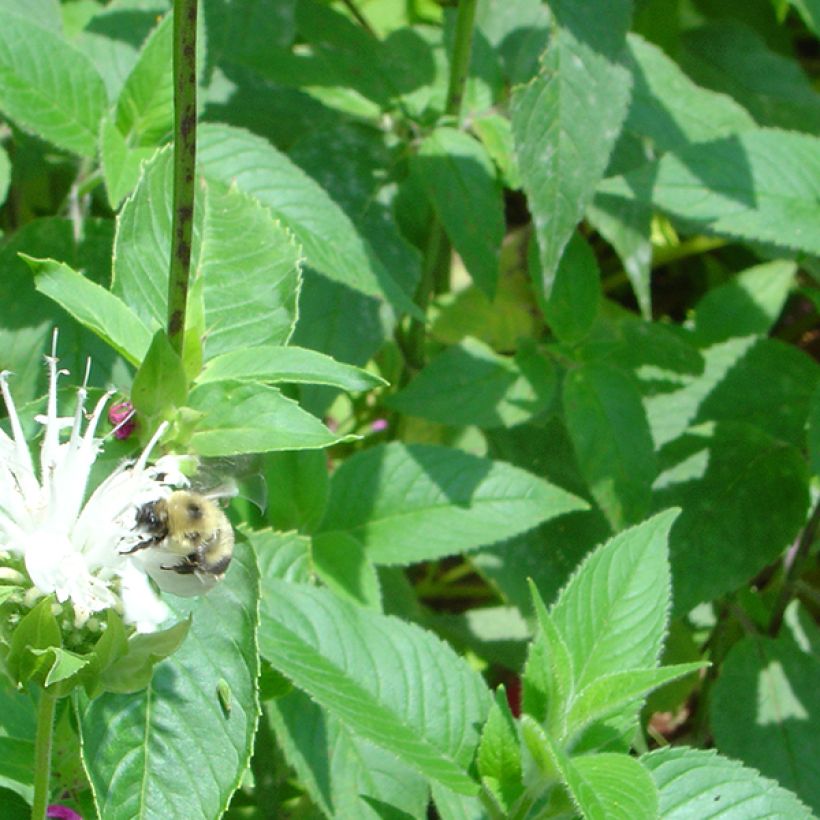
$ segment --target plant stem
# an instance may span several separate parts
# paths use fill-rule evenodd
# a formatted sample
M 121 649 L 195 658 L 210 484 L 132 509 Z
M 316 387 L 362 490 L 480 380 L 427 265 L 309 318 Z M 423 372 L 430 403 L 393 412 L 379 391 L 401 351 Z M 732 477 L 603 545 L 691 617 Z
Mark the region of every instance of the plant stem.
M 190 266 L 195 185 L 196 138 L 196 50 L 197 0 L 174 0 L 173 37 L 174 124 L 173 214 L 172 237 L 168 292 L 167 331 L 170 343 L 178 354 L 182 355 Z
M 42 689 L 37 709 L 37 721 L 35 741 L 34 795 L 31 816 L 33 820 L 44 820 L 49 802 L 49 787 L 53 733 L 56 697 Z
M 781 627 L 785 611 L 794 594 L 798 580 L 820 525 L 820 499 L 815 505 L 810 517 L 802 533 L 795 549 L 788 554 L 785 560 L 785 577 L 777 600 L 773 608 L 768 630 L 769 636 L 776 637 Z
M 464 90 L 469 69 L 477 0 L 460 0 L 458 5 L 454 45 L 451 65 L 446 107 L 446 113 L 458 117 L 460 113 Z
M 354 18 L 364 30 L 372 36 L 376 36 L 375 32 L 367 20 L 352 0 L 342 0 L 343 5 L 345 6 Z

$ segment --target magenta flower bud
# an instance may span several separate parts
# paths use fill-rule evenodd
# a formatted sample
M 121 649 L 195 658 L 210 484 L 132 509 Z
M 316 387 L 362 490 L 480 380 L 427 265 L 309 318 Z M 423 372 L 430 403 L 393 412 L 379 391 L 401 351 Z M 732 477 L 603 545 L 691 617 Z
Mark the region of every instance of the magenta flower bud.
M 115 438 L 122 440 L 128 438 L 134 430 L 136 425 L 135 412 L 132 404 L 128 401 L 124 401 L 113 405 L 109 409 L 108 414 L 108 418 L 110 422 L 115 428 L 113 432 Z
M 56 804 L 48 805 L 46 817 L 49 818 L 54 818 L 57 820 L 82 820 L 82 817 L 78 813 L 66 806 Z
M 374 420 L 371 424 L 371 432 L 377 433 L 386 430 L 388 427 L 388 420 L 383 418 L 379 418 Z

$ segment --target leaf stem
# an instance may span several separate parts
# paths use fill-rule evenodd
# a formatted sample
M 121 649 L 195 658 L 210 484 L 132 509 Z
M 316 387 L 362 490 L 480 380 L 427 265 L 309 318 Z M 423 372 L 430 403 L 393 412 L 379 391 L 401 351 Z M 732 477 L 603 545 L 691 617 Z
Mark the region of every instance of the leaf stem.
M 182 355 L 190 266 L 195 186 L 196 136 L 196 50 L 197 0 L 174 0 L 173 39 L 174 111 L 174 148 L 172 238 L 168 290 L 167 334 L 172 346 L 178 354 Z
M 795 548 L 789 551 L 785 559 L 785 577 L 777 600 L 773 608 L 768 630 L 769 636 L 776 637 L 782 625 L 785 611 L 795 592 L 799 578 L 820 525 L 820 500 L 818 500 Z
M 39 702 L 37 708 L 37 720 L 35 740 L 34 781 L 34 789 L 31 820 L 45 820 L 50 794 L 49 787 L 53 733 L 56 697 L 43 688 L 40 694 Z

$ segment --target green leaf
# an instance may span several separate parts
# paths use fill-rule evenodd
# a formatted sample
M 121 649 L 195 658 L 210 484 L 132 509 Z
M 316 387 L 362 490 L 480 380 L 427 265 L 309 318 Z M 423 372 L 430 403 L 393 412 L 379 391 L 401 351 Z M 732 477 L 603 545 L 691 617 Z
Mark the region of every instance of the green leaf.
M 499 355 L 479 340 L 468 337 L 459 343 L 451 346 L 432 360 L 405 388 L 385 401 L 388 406 L 407 414 L 454 426 L 475 425 L 484 428 L 514 425 L 528 420 L 546 409 L 555 392 L 556 376 L 551 362 L 533 349 L 522 350 L 513 358 Z
M 495 292 L 499 273 L 499 254 L 504 232 L 504 215 L 500 188 L 496 180 L 494 166 L 481 144 L 467 134 L 450 127 L 439 127 L 425 138 L 411 164 L 412 173 L 417 175 L 428 195 L 454 247 L 461 257 L 474 282 L 492 299 Z
M 793 794 L 774 781 L 764 777 L 754 770 L 718 754 L 713 750 L 700 750 L 683 747 L 666 747 L 641 756 L 640 762 L 648 769 L 658 788 L 660 802 L 658 815 L 666 820 L 688 820 L 695 817 L 706 817 L 718 813 L 727 820 L 744 820 L 767 817 L 795 820 L 808 820 L 815 815 Z
M 650 237 L 652 217 L 652 210 L 647 204 L 598 193 L 586 209 L 586 217 L 592 226 L 613 246 L 623 265 L 643 317 L 649 321 L 652 316 L 650 285 L 652 253 L 652 246 Z
M 93 157 L 96 151 L 98 129 L 107 102 L 104 84 L 92 63 L 58 35 L 0 8 L 0 109 L 20 126 L 64 149 L 88 157 Z
M 367 295 L 386 298 L 401 309 L 408 309 L 409 299 L 373 252 L 364 242 L 349 219 L 320 186 L 266 141 L 248 132 L 222 125 L 203 124 L 198 130 L 198 158 L 204 168 L 207 178 L 238 186 L 240 190 L 260 200 L 292 232 L 303 247 L 306 263 L 329 278 Z
M 121 202 L 136 186 L 139 180 L 142 164 L 150 159 L 156 150 L 154 146 L 131 147 L 116 125 L 112 117 L 108 116 L 102 120 L 100 135 L 100 153 L 102 170 L 109 203 L 114 210 Z
M 254 549 L 259 567 L 262 588 L 265 588 L 266 579 L 275 578 L 289 581 L 293 583 L 308 583 L 312 575 L 312 569 L 310 565 L 310 539 L 297 533 L 281 533 L 271 530 L 252 530 L 246 529 L 242 533 L 247 536 Z
M 509 707 L 504 687 L 500 686 L 495 693 L 495 699 L 490 708 L 486 723 L 483 729 L 477 755 L 477 766 L 484 785 L 490 789 L 504 811 L 509 812 L 514 802 L 519 798 L 523 791 L 520 745 L 515 721 Z
M 820 384 L 819 382 L 813 393 L 809 412 L 807 436 L 809 458 L 811 469 L 814 475 L 820 477 Z
M 104 288 L 63 264 L 51 259 L 36 259 L 22 255 L 34 273 L 37 290 L 57 302 L 79 322 L 97 335 L 135 366 L 143 359 L 151 343 L 151 335 L 148 329 L 123 301 Z
M 709 600 L 737 588 L 771 562 L 791 543 L 804 523 L 808 504 L 808 478 L 804 458 L 795 447 L 772 438 L 756 428 L 739 423 L 722 423 L 706 429 L 699 428 L 683 439 L 666 454 L 662 471 L 657 480 L 653 502 L 656 510 L 679 504 L 683 511 L 673 530 L 670 545 L 674 584 L 674 612 L 683 614 L 700 602 Z
M 607 179 L 598 188 L 598 192 L 648 206 L 653 205 L 671 216 L 682 220 L 693 230 L 771 244 L 814 254 L 820 254 L 820 237 L 814 229 L 820 216 L 820 139 L 804 134 L 758 129 L 729 137 L 687 146 L 665 154 L 662 158 L 618 177 Z
M 264 476 L 268 491 L 266 513 L 267 520 L 277 529 L 284 531 L 295 529 L 305 532 L 312 532 L 323 516 L 329 488 L 328 459 L 326 453 L 320 450 L 301 450 L 270 453 L 265 456 Z
M 574 696 L 566 719 L 569 736 L 576 735 L 594 721 L 602 719 L 632 704 L 639 699 L 643 702 L 650 692 L 667 683 L 683 677 L 702 668 L 705 663 L 693 662 L 660 668 L 640 669 L 632 669 L 605 674 L 590 683 Z
M 563 403 L 566 423 L 582 473 L 592 493 L 615 531 L 642 519 L 648 510 L 651 494 L 651 486 L 657 470 L 649 426 L 636 383 L 626 372 L 606 364 L 591 364 L 575 368 L 566 375 L 563 390 Z
M 267 345 L 238 349 L 219 355 L 210 360 L 196 380 L 198 384 L 229 380 L 246 380 L 272 384 L 281 382 L 322 384 L 350 391 L 364 391 L 387 384 L 382 378 L 368 371 L 338 361 L 314 350 L 292 346 L 287 347 Z
M 380 610 L 381 606 L 381 591 L 375 567 L 369 559 L 361 543 L 345 532 L 320 533 L 313 537 L 311 551 L 314 567 L 317 575 L 331 590 L 354 603 Z
M 575 802 L 587 820 L 652 820 L 660 816 L 658 812 L 658 791 L 651 777 L 636 759 L 622 754 L 602 753 L 571 758 L 566 768 L 565 780 Z
M 203 456 L 225 456 L 281 450 L 322 448 L 347 439 L 344 435 L 335 435 L 318 419 L 305 411 L 294 401 L 284 396 L 277 388 L 259 384 L 226 381 L 194 387 L 189 396 L 189 406 L 203 415 L 197 423 L 190 440 L 193 450 Z
M 777 260 L 745 269 L 729 282 L 710 290 L 698 303 L 695 309 L 695 332 L 701 344 L 710 344 L 734 337 L 740 337 L 754 334 L 763 335 L 767 334 L 781 313 L 796 273 L 796 265 L 793 261 Z
M 681 147 L 688 143 L 712 140 L 755 127 L 755 122 L 748 112 L 730 97 L 698 86 L 659 48 L 636 34 L 632 33 L 627 36 L 628 64 L 633 77 L 633 93 L 625 128 L 651 139 L 658 150 L 662 152 Z
M 329 817 L 354 818 L 394 817 L 398 819 L 424 816 L 429 798 L 427 781 L 415 770 L 384 749 L 363 738 L 298 690 L 292 690 L 284 696 L 265 704 L 278 743 L 313 802 Z
M 572 657 L 565 641 L 548 612 L 534 583 L 530 579 L 529 588 L 539 628 L 530 646 L 526 664 L 522 676 L 522 710 L 543 723 L 556 738 L 563 738 L 566 730 L 566 715 L 571 699 L 575 677 Z
M 33 680 L 43 685 L 45 678 L 54 662 L 54 654 L 50 665 L 48 656 L 44 654 L 45 650 L 61 647 L 62 642 L 60 630 L 52 609 L 54 601 L 51 596 L 46 596 L 23 617 L 12 632 L 8 647 L 8 653 L 5 658 L 5 666 L 11 679 L 18 685 Z
M 142 690 L 150 684 L 156 664 L 173 654 L 180 647 L 187 636 L 191 625 L 188 620 L 183 620 L 166 629 L 148 633 L 134 633 L 128 641 L 124 653 L 109 665 L 100 676 L 100 686 L 105 691 L 118 694 L 128 694 Z
M 820 811 L 820 765 L 814 752 L 820 723 L 820 693 L 816 684 L 820 670 L 820 661 L 815 655 L 801 650 L 788 633 L 776 639 L 749 635 L 733 646 L 721 667 L 721 673 L 715 684 L 710 705 L 711 723 L 718 750 L 755 768 L 797 794 L 815 811 Z
M 0 205 L 5 201 L 11 179 L 11 164 L 7 152 L 0 146 Z
M 581 690 L 604 675 L 628 669 L 652 667 L 657 664 L 666 628 L 670 595 L 670 577 L 667 542 L 670 529 L 678 514 L 678 510 L 668 510 L 639 525 L 619 533 L 585 559 L 562 591 L 551 612 L 551 616 L 572 657 L 576 689 Z
M 10 790 L 18 794 L 30 804 L 33 796 L 34 752 L 34 741 L 36 730 L 36 714 L 33 702 L 28 692 L 18 691 L 12 687 L 5 677 L 0 677 L 0 793 L 5 790 Z M 0 816 L 4 816 L 2 803 L 0 803 Z M 30 807 L 25 816 L 30 817 Z
M 210 180 L 205 186 L 197 186 L 194 223 L 191 294 L 201 283 L 206 335 L 205 358 L 235 349 L 286 342 L 293 330 L 300 279 L 299 251 L 291 236 L 257 201 L 235 188 L 229 188 Z M 145 167 L 135 194 L 126 202 L 119 216 L 114 256 L 114 290 L 152 330 L 165 326 L 167 310 L 167 290 L 172 219 L 172 152 L 164 148 Z M 190 301 L 188 323 L 193 322 L 198 306 Z
M 131 398 L 137 412 L 149 418 L 159 415 L 166 411 L 184 404 L 188 391 L 187 377 L 180 357 L 172 347 L 164 330 L 158 330 L 154 335 L 150 346 L 141 365 L 135 374 L 131 392 Z
M 199 257 L 199 275 L 204 281 L 203 291 L 207 337 L 205 345 L 206 359 L 229 351 L 260 345 L 282 345 L 290 338 L 296 321 L 298 296 L 301 283 L 301 250 L 293 237 L 266 208 L 240 190 L 210 183 L 207 190 L 202 251 Z
M 413 625 L 349 605 L 333 597 L 328 591 L 266 579 L 261 608 L 260 645 L 264 658 L 356 734 L 381 746 L 426 775 L 460 792 L 474 793 L 478 787 L 466 771 L 478 742 L 478 726 L 484 723 L 490 698 L 482 679 L 443 642 Z
M 173 14 L 168 12 L 153 30 L 142 47 L 137 62 L 126 80 L 119 95 L 115 112 L 115 125 L 130 147 L 155 146 L 170 133 L 173 126 L 173 75 L 171 70 Z
M 581 14 L 571 3 L 561 0 L 550 7 L 556 19 L 557 27 L 544 54 L 539 74 L 527 84 L 513 92 L 512 121 L 519 169 L 533 219 L 540 252 L 544 295 L 549 297 L 561 255 L 604 173 L 611 152 L 627 112 L 630 90 L 630 74 L 619 62 L 630 20 L 631 4 L 625 0 L 587 4 Z
M 505 186 L 513 190 L 517 190 L 521 188 L 520 174 L 516 162 L 512 126 L 508 117 L 498 113 L 493 112 L 481 116 L 472 122 L 472 128 L 497 167 Z
M 804 72 L 799 62 L 792 57 L 770 49 L 759 34 L 744 25 L 725 21 L 688 30 L 681 39 L 681 62 L 684 69 L 697 83 L 730 95 L 746 108 L 760 125 L 767 125 L 817 134 L 820 129 L 820 102 L 810 79 Z
M 508 465 L 442 447 L 396 443 L 368 449 L 346 460 L 333 475 L 326 514 L 319 528 L 323 533 L 341 529 L 363 543 L 370 558 L 376 563 L 405 564 L 470 550 L 530 529 L 542 521 L 585 506 L 580 499 L 524 471 Z
M 659 447 L 677 438 L 692 424 L 712 420 L 742 421 L 753 424 L 773 436 L 802 446 L 811 396 L 820 376 L 820 370 L 812 360 L 794 347 L 775 340 L 744 337 L 716 344 L 702 351 L 703 366 L 662 363 L 661 372 L 655 371 L 654 378 L 667 378 L 672 389 L 667 386 L 663 391 L 652 390 L 645 403 L 654 440 Z
M 563 342 L 572 343 L 581 341 L 589 332 L 597 314 L 601 297 L 600 272 L 592 249 L 579 233 L 575 233 L 567 245 L 556 272 L 552 290 L 544 305 L 545 316 L 554 334 Z M 541 285 L 539 277 L 536 287 Z
M 192 624 L 185 642 L 173 655 L 157 665 L 147 690 L 129 695 L 104 694 L 84 706 L 80 715 L 83 761 L 91 782 L 100 816 L 107 818 L 221 816 L 249 763 L 258 712 L 256 689 L 259 666 L 255 634 L 257 625 L 258 575 L 251 549 L 238 540 L 230 570 L 217 587 L 191 605 Z M 224 713 L 217 690 L 221 680 L 230 687 L 232 702 L 229 715 Z M 188 611 L 179 607 L 176 614 L 183 618 Z

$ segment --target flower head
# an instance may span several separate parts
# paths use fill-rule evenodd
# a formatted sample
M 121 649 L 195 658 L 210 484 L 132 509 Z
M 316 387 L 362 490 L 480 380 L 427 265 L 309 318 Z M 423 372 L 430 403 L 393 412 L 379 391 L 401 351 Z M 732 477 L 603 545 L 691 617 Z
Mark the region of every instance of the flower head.
M 136 461 L 121 463 L 85 500 L 91 469 L 104 444 L 96 435 L 97 426 L 113 391 L 104 394 L 87 417 L 85 412 L 88 373 L 78 392 L 74 417 L 64 418 L 57 415 L 57 389 L 59 376 L 64 374 L 53 351 L 46 359 L 50 377 L 45 415 L 34 418 L 43 428 L 38 465 L 36 469 L 8 385 L 9 371 L 0 372 L 0 388 L 7 410 L 12 437 L 0 429 L 0 553 L 21 561 L 35 589 L 43 594 L 54 594 L 59 603 L 70 601 L 79 624 L 93 613 L 114 606 L 122 612 L 125 621 L 135 625 L 139 631 L 154 631 L 169 613 L 152 588 L 140 562 L 120 552 L 122 540 L 132 538 L 136 509 L 143 503 L 168 495 L 173 485 L 188 483 L 179 470 L 179 458 L 167 455 L 149 466 L 149 454 L 166 428 L 161 426 Z

